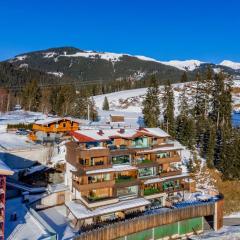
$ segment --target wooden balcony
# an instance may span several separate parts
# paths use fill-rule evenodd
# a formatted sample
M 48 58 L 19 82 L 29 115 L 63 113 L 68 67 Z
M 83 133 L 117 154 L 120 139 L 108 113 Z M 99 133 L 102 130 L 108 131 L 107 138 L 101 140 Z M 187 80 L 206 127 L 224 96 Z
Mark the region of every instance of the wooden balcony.
M 77 189 L 77 190 L 81 192 L 82 191 L 88 191 L 94 189 L 106 188 L 110 188 L 114 187 L 115 183 L 115 180 L 104 181 L 100 182 L 85 184 L 84 185 L 80 184 L 76 181 L 73 180 L 73 187 Z
M 80 169 L 84 170 L 85 171 L 89 171 L 99 169 L 111 168 L 112 166 L 112 164 L 108 163 L 107 164 L 97 165 L 89 166 L 91 165 L 84 165 L 78 164 L 77 168 Z
M 176 162 L 180 162 L 181 160 L 180 156 L 179 155 L 175 155 L 175 156 L 167 158 L 156 158 L 156 162 L 160 164 L 171 163 Z
M 160 173 L 160 177 L 164 178 L 162 177 L 168 177 L 172 176 L 181 175 L 182 173 L 182 169 L 177 169 L 179 170 L 176 170 L 165 172 Z
M 83 149 L 79 150 L 78 156 L 83 159 L 90 159 L 92 157 L 104 157 L 109 156 L 109 149 L 107 148 L 98 148 L 96 149 L 92 148 L 90 149 Z
M 131 177 L 132 178 L 124 179 L 119 178 L 115 180 L 115 188 L 127 187 L 132 186 L 138 185 L 142 182 L 139 179 Z
M 135 164 L 135 165 L 142 168 L 145 167 L 155 167 L 153 166 L 157 167 L 159 165 L 154 161 L 149 160 L 137 161 L 136 159 Z
M 54 127 L 50 126 L 50 127 L 38 125 L 33 125 L 33 130 L 36 131 L 42 131 L 46 133 L 55 132 L 53 133 L 63 132 L 67 132 L 74 131 L 78 130 L 78 126 L 74 126 L 60 127 L 56 127 L 58 128 Z

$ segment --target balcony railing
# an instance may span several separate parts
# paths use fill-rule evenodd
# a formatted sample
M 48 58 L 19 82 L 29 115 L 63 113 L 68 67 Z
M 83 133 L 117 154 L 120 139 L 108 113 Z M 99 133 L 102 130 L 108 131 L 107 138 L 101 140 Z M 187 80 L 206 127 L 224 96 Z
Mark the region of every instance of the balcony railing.
M 83 198 L 88 201 L 90 203 L 101 201 L 104 201 L 113 199 L 113 197 L 111 196 L 88 196 Z
M 115 181 L 117 182 L 115 183 L 122 183 L 132 181 L 137 179 L 133 178 L 135 177 L 129 176 L 121 175 L 123 176 L 118 176 L 118 179 L 117 177 Z
M 115 180 L 109 180 L 100 182 L 85 184 L 80 184 L 76 181 L 73 180 L 73 187 L 77 189 L 79 191 L 85 191 L 93 189 L 104 188 L 112 188 L 114 186 L 115 182 Z
M 160 173 L 160 177 L 167 177 L 174 176 L 182 174 L 182 169 L 171 169 L 173 170 L 165 171 L 164 171 Z
M 161 158 L 156 158 L 156 161 L 160 164 L 168 163 L 175 162 L 180 162 L 181 160 L 180 156 L 179 155 L 175 155 L 171 157 Z
M 154 162 L 148 159 L 137 159 L 136 162 L 136 164 L 147 164 L 152 163 Z
M 160 193 L 160 190 L 156 188 L 147 188 L 149 189 L 144 189 L 144 196 L 147 196 L 155 194 Z

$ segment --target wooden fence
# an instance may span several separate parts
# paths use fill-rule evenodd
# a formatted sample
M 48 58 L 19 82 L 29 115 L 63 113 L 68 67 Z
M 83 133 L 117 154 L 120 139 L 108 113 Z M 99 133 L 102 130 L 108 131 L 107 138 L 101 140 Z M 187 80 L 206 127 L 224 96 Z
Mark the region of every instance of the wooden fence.
M 109 240 L 118 238 L 134 233 L 139 232 L 159 226 L 176 222 L 183 220 L 197 217 L 208 216 L 214 215 L 215 207 L 215 202 L 206 204 L 190 206 L 185 208 L 173 209 L 161 212 L 150 214 L 152 215 L 144 215 L 136 218 L 123 221 L 108 225 L 101 228 L 95 229 L 89 232 L 82 233 L 81 235 L 76 237 L 75 240 Z

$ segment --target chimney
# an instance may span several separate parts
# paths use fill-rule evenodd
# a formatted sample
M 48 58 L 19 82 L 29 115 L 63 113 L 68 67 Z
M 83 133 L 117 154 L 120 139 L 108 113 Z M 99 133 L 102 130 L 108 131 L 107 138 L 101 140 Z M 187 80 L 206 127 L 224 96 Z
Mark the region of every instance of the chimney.
M 122 134 L 125 133 L 125 129 L 121 128 L 119 132 Z
M 100 129 L 98 132 L 98 134 L 102 136 L 104 133 L 102 132 L 104 131 Z

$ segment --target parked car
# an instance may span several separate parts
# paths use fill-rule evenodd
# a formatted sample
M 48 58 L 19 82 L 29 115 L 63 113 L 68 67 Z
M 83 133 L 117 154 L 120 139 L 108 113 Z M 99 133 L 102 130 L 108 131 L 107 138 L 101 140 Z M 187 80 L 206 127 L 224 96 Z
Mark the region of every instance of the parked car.
M 29 130 L 23 129 L 24 128 L 19 128 L 16 132 L 17 135 L 28 135 L 29 134 Z

